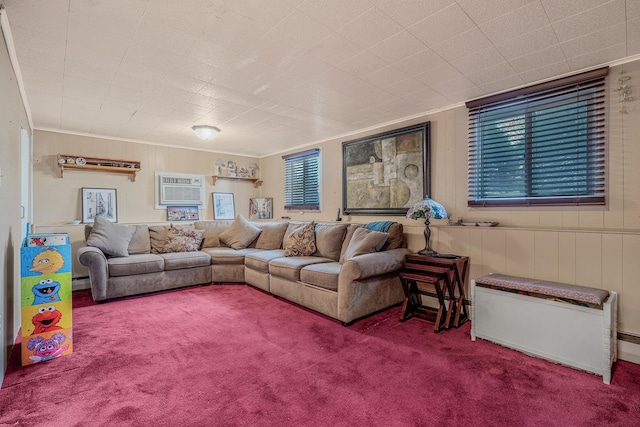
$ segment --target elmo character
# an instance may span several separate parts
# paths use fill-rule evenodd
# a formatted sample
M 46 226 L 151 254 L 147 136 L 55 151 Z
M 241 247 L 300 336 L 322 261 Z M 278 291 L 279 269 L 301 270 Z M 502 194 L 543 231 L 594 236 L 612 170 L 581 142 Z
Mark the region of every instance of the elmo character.
M 62 313 L 53 306 L 43 307 L 38 308 L 38 313 L 32 318 L 32 322 L 35 327 L 34 331 L 31 335 L 63 329 L 57 325 L 60 321 L 62 317 Z

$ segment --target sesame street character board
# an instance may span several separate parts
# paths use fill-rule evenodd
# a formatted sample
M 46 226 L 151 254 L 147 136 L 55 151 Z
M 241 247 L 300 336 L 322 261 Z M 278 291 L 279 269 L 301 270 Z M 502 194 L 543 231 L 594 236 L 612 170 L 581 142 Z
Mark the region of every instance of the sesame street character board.
M 27 237 L 21 250 L 21 295 L 22 317 L 22 366 L 49 360 L 72 352 L 72 330 L 71 269 L 72 265 L 71 252 L 68 235 L 61 233 L 59 234 L 32 234 Z

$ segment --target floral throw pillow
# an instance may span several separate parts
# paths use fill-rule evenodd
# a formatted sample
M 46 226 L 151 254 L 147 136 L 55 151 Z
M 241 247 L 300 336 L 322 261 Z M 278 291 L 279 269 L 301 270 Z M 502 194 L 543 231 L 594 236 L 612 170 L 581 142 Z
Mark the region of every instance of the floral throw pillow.
M 288 257 L 297 256 L 309 256 L 316 252 L 315 233 L 314 234 L 315 223 L 311 221 L 311 223 L 302 228 L 291 233 L 286 239 L 284 247 L 284 255 Z
M 184 252 L 198 251 L 202 242 L 204 236 L 205 230 L 179 227 L 173 227 L 169 229 L 162 249 L 162 253 Z

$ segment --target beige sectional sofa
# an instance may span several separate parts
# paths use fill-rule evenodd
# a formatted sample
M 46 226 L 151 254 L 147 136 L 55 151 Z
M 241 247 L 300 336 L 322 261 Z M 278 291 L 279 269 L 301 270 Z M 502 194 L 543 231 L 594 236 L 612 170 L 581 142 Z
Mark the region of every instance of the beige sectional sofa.
M 77 254 L 79 262 L 88 267 L 93 299 L 99 301 L 199 284 L 220 283 L 245 283 L 336 319 L 346 324 L 367 315 L 401 302 L 404 297 L 398 275 L 407 252 L 401 223 L 387 223 L 388 232 L 373 231 L 360 224 L 345 223 L 273 222 L 250 222 L 239 216 L 235 221 L 201 221 L 186 225 L 176 224 L 154 226 L 142 225 L 123 226 L 98 219 L 94 228 L 86 227 L 87 246 L 80 248 Z

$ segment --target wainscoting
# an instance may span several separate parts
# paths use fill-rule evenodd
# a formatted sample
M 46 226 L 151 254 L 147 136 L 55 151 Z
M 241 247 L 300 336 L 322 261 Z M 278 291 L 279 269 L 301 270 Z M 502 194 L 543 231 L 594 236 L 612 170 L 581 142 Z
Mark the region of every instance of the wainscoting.
M 442 253 L 452 253 L 470 256 L 469 280 L 490 273 L 500 273 L 580 285 L 616 291 L 619 297 L 618 314 L 619 350 L 621 359 L 640 363 L 640 344 L 626 341 L 620 341 L 620 336 L 640 336 L 640 232 L 634 231 L 547 229 L 535 229 L 500 227 L 492 227 L 432 226 L 432 247 Z M 466 282 L 467 292 L 470 285 Z

